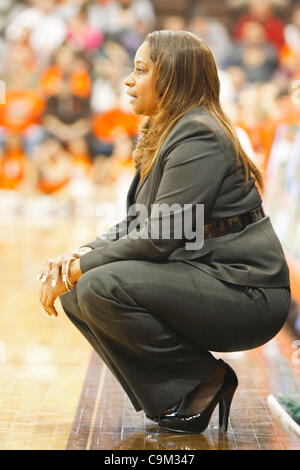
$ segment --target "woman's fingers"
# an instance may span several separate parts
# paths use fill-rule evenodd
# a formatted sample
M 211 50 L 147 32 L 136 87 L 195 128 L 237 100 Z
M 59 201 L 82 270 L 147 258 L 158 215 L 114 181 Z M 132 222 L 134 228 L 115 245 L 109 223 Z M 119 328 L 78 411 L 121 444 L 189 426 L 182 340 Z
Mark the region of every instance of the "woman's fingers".
M 50 316 L 51 316 L 51 313 L 47 306 L 42 305 L 42 307 L 46 313 Z
M 44 282 L 46 278 L 45 275 L 46 270 L 43 269 L 38 275 L 37 278 L 37 280 L 42 280 L 40 281 Z
M 55 305 L 42 305 L 42 306 L 46 313 L 50 316 L 53 314 L 57 317 L 58 315 L 56 310 L 54 306 Z
M 55 314 L 53 315 L 57 317 L 58 315 L 58 314 L 53 304 L 48 306 L 47 307 L 47 308 L 50 313 L 50 315 Z
M 54 300 L 55 300 L 52 295 L 51 290 L 47 284 L 42 284 L 40 288 L 39 294 L 39 298 L 43 308 L 46 312 L 50 317 L 53 313 L 56 317 L 58 315 L 56 310 L 54 306 Z
M 43 282 L 47 281 L 50 276 L 53 281 L 55 280 L 58 281 L 60 267 L 61 267 L 64 260 L 69 259 L 70 256 L 79 257 L 83 254 L 78 250 L 73 250 L 75 251 L 71 251 L 65 252 L 57 257 L 53 259 L 48 260 L 47 262 L 39 273 L 37 277 L 37 280 L 39 280 Z M 56 283 L 53 283 L 53 288 L 55 284 Z
M 41 280 L 41 282 L 46 282 L 52 269 L 53 262 L 56 260 L 51 259 L 46 263 L 41 272 L 40 272 L 38 277 L 37 280 Z
M 57 283 L 59 279 L 60 271 L 60 264 L 59 264 L 56 262 L 55 261 L 52 265 L 52 266 L 51 270 L 49 274 L 49 278 L 51 281 L 51 286 L 54 287 Z
M 61 261 L 62 259 L 61 257 L 57 257 L 56 259 L 49 260 L 46 265 L 46 266 L 38 278 L 43 283 L 49 280 L 50 278 L 51 284 L 52 288 L 53 287 L 57 284 L 60 274 Z

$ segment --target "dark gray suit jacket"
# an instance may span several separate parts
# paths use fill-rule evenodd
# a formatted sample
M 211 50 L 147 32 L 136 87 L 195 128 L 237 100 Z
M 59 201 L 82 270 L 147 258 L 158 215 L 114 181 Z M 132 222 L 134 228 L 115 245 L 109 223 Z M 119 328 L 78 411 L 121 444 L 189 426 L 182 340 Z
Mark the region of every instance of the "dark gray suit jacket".
M 204 204 L 205 223 L 210 223 L 215 219 L 242 214 L 260 205 L 261 199 L 252 177 L 243 187 L 243 165 L 237 165 L 232 143 L 217 120 L 201 105 L 182 116 L 170 132 L 160 150 L 153 166 L 142 184 L 138 169 L 127 194 L 127 217 L 107 232 L 84 246 L 89 246 L 94 249 L 80 258 L 80 266 L 83 273 L 98 266 L 121 260 L 147 260 L 156 262 L 175 261 L 182 261 L 190 264 L 212 276 L 237 285 L 265 287 L 282 287 L 289 286 L 289 271 L 280 242 L 273 229 L 269 216 L 247 226 L 241 232 L 204 240 L 202 248 L 195 250 L 187 250 L 185 245 L 186 239 L 172 238 L 172 233 L 169 239 L 142 237 L 133 239 L 132 234 L 151 233 L 151 221 L 156 219 L 151 208 L 155 205 L 180 203 L 184 217 L 184 204 L 192 204 L 193 209 L 196 204 Z M 147 206 L 149 217 L 143 219 L 138 212 L 129 213 L 129 208 L 133 209 L 136 203 Z M 163 221 L 163 216 L 159 214 L 159 219 Z M 129 227 L 130 235 L 125 234 Z

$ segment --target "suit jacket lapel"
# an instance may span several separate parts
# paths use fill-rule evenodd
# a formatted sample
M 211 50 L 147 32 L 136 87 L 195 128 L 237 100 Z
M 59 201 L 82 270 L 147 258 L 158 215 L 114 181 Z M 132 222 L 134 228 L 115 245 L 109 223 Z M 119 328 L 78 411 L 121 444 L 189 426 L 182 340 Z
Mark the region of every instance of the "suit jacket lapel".
M 127 199 L 126 203 L 127 207 L 127 213 L 129 208 L 129 207 L 134 204 L 134 199 L 137 186 L 140 180 L 139 174 L 139 170 L 137 170 L 129 188 L 127 195 Z
M 164 153 L 167 148 L 169 143 L 177 129 L 177 123 L 181 122 L 182 124 L 182 120 L 187 119 L 190 117 L 189 115 L 194 112 L 197 112 L 198 108 L 202 107 L 200 104 L 198 107 L 191 110 L 181 117 L 180 119 L 171 130 L 167 136 L 160 149 L 157 156 L 153 166 L 154 166 Z M 141 182 L 140 177 L 140 170 L 137 170 L 136 176 L 138 180 L 135 185 L 133 191 L 132 189 L 133 194 L 133 197 L 135 200 L 143 185 L 144 185 L 148 178 L 151 171 L 152 171 L 153 167 L 152 168 L 146 177 L 143 182 Z
M 149 172 L 143 182 L 141 181 L 140 176 L 140 170 L 138 170 L 139 175 L 139 179 L 136 189 L 135 194 L 135 198 L 134 198 L 135 200 L 142 187 L 145 183 L 149 176 Z
M 152 171 L 155 164 L 160 158 L 166 147 L 167 146 L 170 139 L 170 134 L 172 133 L 169 133 L 169 134 L 164 142 L 161 147 L 159 151 L 155 161 L 150 171 L 145 178 L 143 182 L 141 181 L 140 176 L 140 170 L 136 171 L 138 172 L 138 180 L 137 186 L 135 186 L 136 191 L 135 192 L 135 200 L 143 185 L 144 185 L 147 180 L 151 171 Z

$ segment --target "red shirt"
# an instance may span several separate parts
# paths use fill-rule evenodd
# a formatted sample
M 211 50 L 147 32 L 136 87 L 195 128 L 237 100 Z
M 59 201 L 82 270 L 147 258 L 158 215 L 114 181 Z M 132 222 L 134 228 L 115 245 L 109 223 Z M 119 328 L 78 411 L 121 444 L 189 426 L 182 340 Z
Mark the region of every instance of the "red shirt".
M 280 49 L 284 43 L 284 26 L 281 20 L 274 16 L 270 16 L 263 21 L 256 19 L 253 15 L 248 14 L 241 17 L 237 22 L 234 31 L 234 38 L 241 40 L 242 38 L 242 31 L 245 23 L 250 21 L 254 21 L 260 23 L 264 28 L 266 35 L 267 39 L 278 49 Z

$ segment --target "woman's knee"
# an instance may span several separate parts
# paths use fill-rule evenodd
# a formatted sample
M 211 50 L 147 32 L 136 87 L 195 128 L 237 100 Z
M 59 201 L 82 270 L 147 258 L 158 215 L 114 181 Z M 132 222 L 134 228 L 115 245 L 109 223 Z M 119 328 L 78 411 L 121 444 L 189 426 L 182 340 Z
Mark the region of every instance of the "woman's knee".
M 104 272 L 104 270 L 99 270 L 99 268 L 95 268 L 83 274 L 79 279 L 77 283 L 77 296 L 78 302 L 82 309 L 87 313 L 96 300 L 98 304 L 101 300 L 101 299 L 110 298 L 110 288 L 113 282 L 108 272 Z
M 84 320 L 84 319 L 77 300 L 76 290 L 76 286 L 72 291 L 68 292 L 67 292 L 59 297 L 62 307 L 65 313 L 69 318 L 73 316 L 82 321 Z
M 77 296 L 79 303 L 89 302 L 92 298 L 99 297 L 110 300 L 114 300 L 118 290 L 118 288 L 122 286 L 123 280 L 119 277 L 115 267 L 109 264 L 89 270 L 80 277 L 77 283 Z
M 77 295 L 78 303 L 81 305 L 87 302 L 88 304 L 90 300 L 94 293 L 97 286 L 97 282 L 96 277 L 94 272 L 95 270 L 93 269 L 89 271 L 88 271 L 81 276 L 78 281 L 76 286 L 77 290 Z
M 92 318 L 96 315 L 99 322 L 102 317 L 105 322 L 113 310 L 116 315 L 119 309 L 118 307 L 122 305 L 136 305 L 127 291 L 123 286 L 123 277 L 118 276 L 114 266 L 105 265 L 98 268 L 93 269 L 83 274 L 79 279 L 77 283 L 77 298 L 81 309 L 86 319 Z

